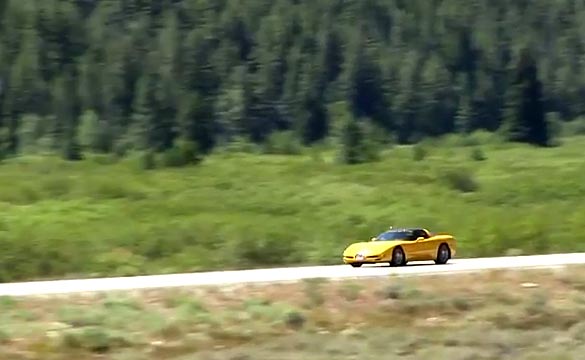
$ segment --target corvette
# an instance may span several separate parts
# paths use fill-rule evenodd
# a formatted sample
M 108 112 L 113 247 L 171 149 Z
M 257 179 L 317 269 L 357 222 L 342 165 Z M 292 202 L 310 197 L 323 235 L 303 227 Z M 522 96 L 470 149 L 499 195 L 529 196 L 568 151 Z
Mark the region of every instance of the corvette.
M 343 253 L 343 260 L 345 264 L 349 264 L 354 267 L 360 267 L 364 264 L 389 263 L 392 266 L 404 266 L 410 261 L 427 261 L 434 260 L 436 264 L 445 264 L 456 254 L 457 244 L 455 237 L 449 234 L 443 233 L 433 234 L 426 229 L 422 228 L 411 228 L 395 229 L 392 228 L 374 237 L 368 242 L 360 242 L 354 243 L 348 246 Z

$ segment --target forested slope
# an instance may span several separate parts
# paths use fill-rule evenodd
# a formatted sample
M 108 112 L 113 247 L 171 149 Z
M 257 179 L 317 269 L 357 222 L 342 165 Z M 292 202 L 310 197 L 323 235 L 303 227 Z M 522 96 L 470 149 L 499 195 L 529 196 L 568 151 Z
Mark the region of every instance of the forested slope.
M 359 0 L 122 0 L 1 0 L 0 75 L 1 136 L 3 155 L 52 149 L 73 160 L 84 151 L 124 152 L 130 149 L 168 150 L 181 139 L 207 152 L 217 145 L 241 136 L 260 143 L 277 130 L 289 130 L 307 145 L 344 130 L 342 121 L 365 120 L 375 132 L 404 143 L 426 136 L 483 128 L 496 131 L 508 117 L 505 109 L 519 102 L 512 85 L 518 78 L 520 53 L 529 48 L 537 65 L 531 68 L 542 82 L 523 94 L 542 92 L 543 112 L 559 113 L 551 118 L 569 120 L 581 116 L 585 110 L 584 31 L 585 4 L 572 0 L 506 1 L 482 0 Z

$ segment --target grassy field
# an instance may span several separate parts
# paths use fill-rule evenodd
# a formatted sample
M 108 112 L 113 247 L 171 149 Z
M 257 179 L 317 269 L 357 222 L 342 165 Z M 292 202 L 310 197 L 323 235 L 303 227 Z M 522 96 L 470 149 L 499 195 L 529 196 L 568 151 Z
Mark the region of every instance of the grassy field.
M 463 257 L 501 255 L 511 252 L 538 253 L 566 251 L 585 251 L 585 241 L 582 236 L 585 223 L 585 163 L 583 159 L 584 137 L 565 139 L 562 146 L 542 149 L 500 143 L 485 133 L 464 141 L 454 137 L 413 147 L 391 147 L 383 151 L 378 162 L 353 166 L 340 166 L 331 150 L 314 150 L 291 156 L 229 151 L 218 152 L 197 166 L 186 168 L 159 168 L 147 171 L 142 169 L 138 158 L 132 157 L 118 161 L 108 156 L 93 156 L 82 162 L 70 163 L 46 157 L 29 157 L 7 160 L 0 166 L 0 281 L 72 276 L 124 275 L 294 264 L 337 264 L 343 248 L 353 241 L 366 239 L 389 226 L 424 226 L 433 231 L 451 232 L 459 239 L 459 255 Z
M 124 360 L 160 359 L 178 360 L 217 359 L 241 360 L 262 359 L 395 359 L 514 359 L 525 360 L 578 359 L 585 349 L 585 268 L 581 266 L 552 271 L 540 270 L 410 278 L 389 278 L 336 282 L 314 280 L 293 284 L 250 286 L 225 289 L 213 288 L 154 290 L 132 293 L 115 293 L 46 298 L 0 298 L 0 359 L 101 359 Z

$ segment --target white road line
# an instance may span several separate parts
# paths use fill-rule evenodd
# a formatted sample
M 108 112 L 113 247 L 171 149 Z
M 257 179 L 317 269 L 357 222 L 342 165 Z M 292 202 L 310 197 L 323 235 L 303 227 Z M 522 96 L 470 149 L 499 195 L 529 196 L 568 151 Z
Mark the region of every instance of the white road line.
M 573 253 L 571 254 L 559 254 L 528 256 L 488 258 L 453 259 L 446 265 L 436 265 L 432 262 L 412 263 L 405 267 L 390 267 L 386 265 L 365 266 L 361 268 L 353 268 L 348 265 L 320 266 L 246 270 L 234 271 L 221 271 L 180 274 L 109 278 L 44 281 L 0 284 L 0 296 L 26 296 L 91 292 L 164 288 L 197 286 L 218 285 L 233 285 L 251 283 L 270 283 L 295 281 L 312 278 L 327 278 L 333 280 L 396 275 L 401 276 L 416 276 L 503 269 L 551 268 L 568 265 L 585 264 L 585 253 Z

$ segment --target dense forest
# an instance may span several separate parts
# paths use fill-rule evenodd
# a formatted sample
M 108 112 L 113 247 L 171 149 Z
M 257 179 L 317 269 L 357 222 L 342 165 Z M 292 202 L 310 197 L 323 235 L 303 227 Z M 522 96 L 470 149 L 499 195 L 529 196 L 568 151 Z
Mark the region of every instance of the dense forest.
M 585 21 L 585 3 L 573 0 L 508 1 L 502 0 L 132 0 L 0 0 L 0 99 L 2 155 L 41 151 L 58 151 L 71 160 L 78 158 L 84 151 L 124 153 L 130 149 L 164 151 L 189 143 L 205 153 L 236 138 L 262 143 L 275 133 L 287 132 L 306 145 L 328 137 L 342 135 L 347 142 L 358 142 L 360 128 L 402 144 L 452 132 L 508 129 L 511 139 L 546 144 L 546 118 L 549 113 L 562 120 L 571 120 L 585 113 Z

